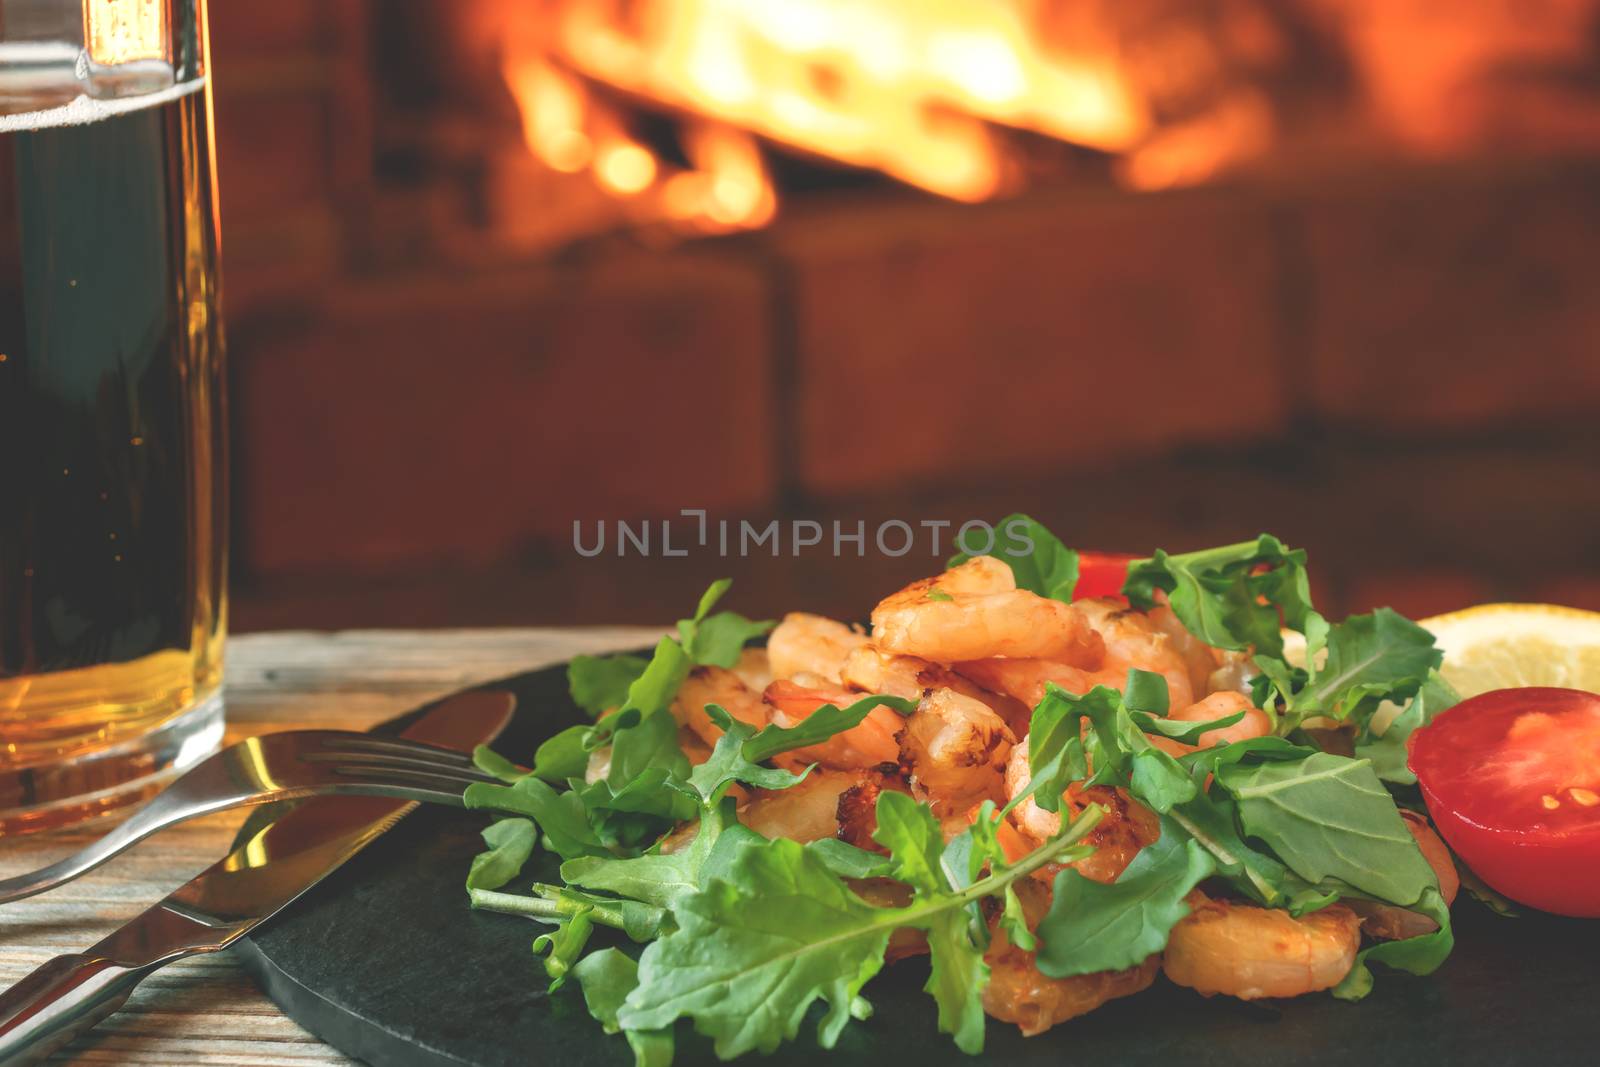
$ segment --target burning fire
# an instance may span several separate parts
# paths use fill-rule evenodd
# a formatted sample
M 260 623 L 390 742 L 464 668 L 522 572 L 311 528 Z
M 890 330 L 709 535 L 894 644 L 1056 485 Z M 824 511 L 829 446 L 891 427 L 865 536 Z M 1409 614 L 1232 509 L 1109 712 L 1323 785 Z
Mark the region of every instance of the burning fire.
M 503 71 L 523 116 L 526 143 L 536 156 L 558 172 L 590 171 L 600 185 L 617 196 L 645 200 L 655 213 L 707 231 L 725 231 L 762 225 L 774 214 L 775 195 L 754 135 L 848 164 L 877 169 L 931 192 L 967 202 L 991 198 L 1012 184 L 1011 161 L 995 126 L 1021 127 L 1105 151 L 1126 152 L 1147 134 L 1151 121 L 1107 54 L 1048 48 L 1032 23 L 1038 0 L 638 0 L 634 3 L 576 0 L 556 6 L 525 5 L 506 41 Z M 663 106 L 684 117 L 686 167 L 672 165 L 630 136 L 615 104 L 589 88 L 592 84 Z
M 1274 0 L 1054 0 L 497 0 L 488 19 L 532 154 L 557 173 L 586 173 L 610 199 L 609 212 L 713 233 L 764 225 L 777 207 L 762 142 L 885 173 L 956 201 L 979 201 L 1018 188 L 1027 162 L 1018 129 L 1111 153 L 1119 180 L 1141 190 L 1191 184 L 1294 143 L 1311 154 L 1350 150 L 1425 156 L 1472 150 L 1498 152 L 1505 143 L 1600 146 L 1600 106 L 1592 90 L 1600 0 Z M 638 137 L 632 124 L 642 102 L 676 119 L 680 151 L 667 154 Z

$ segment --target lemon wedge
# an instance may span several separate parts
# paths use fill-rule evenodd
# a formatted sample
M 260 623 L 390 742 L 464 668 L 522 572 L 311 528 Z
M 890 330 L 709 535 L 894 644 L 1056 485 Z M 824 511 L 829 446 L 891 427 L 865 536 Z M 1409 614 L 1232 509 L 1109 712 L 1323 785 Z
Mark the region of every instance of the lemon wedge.
M 1465 698 L 1504 687 L 1553 686 L 1600 692 L 1600 613 L 1546 604 L 1490 603 L 1418 621 L 1434 634 L 1445 654 L 1441 673 Z

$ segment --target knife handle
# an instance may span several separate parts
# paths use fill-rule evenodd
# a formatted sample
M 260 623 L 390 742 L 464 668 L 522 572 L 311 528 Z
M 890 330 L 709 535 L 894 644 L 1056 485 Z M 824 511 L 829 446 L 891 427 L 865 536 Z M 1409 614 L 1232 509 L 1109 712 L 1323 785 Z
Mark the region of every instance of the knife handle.
M 52 958 L 0 996 L 0 1067 L 37 1063 L 120 1008 L 138 983 L 154 968 L 148 967 L 130 968 L 104 958 L 81 953 Z

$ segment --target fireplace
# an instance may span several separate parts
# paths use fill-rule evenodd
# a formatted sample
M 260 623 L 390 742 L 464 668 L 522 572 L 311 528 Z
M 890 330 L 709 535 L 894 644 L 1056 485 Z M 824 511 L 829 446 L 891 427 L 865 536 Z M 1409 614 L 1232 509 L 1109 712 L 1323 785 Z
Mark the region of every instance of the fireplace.
M 759 228 L 806 191 L 873 184 L 868 178 L 972 204 L 1063 184 L 1150 192 L 1230 179 L 1355 172 L 1398 162 L 1586 154 L 1600 142 L 1600 96 L 1595 91 L 1594 2 L 1481 0 L 1449 5 L 1427 0 L 938 0 L 486 0 L 431 4 L 378 1 L 373 9 L 383 93 L 395 104 L 395 152 L 437 158 L 472 143 L 480 204 L 496 236 L 529 246 L 553 245 L 612 228 L 657 229 L 692 236 Z M 421 107 L 424 130 L 398 118 Z
M 549 617 L 665 617 L 682 590 L 561 576 L 573 519 L 651 518 L 698 506 L 725 515 L 958 513 L 1018 499 L 1108 548 L 1227 539 L 1293 515 L 1349 605 L 1395 594 L 1363 564 L 1424 576 L 1416 611 L 1467 597 L 1600 588 L 1586 534 L 1529 550 L 1523 528 L 1598 528 L 1590 412 L 1600 395 L 1595 244 L 1600 235 L 1599 0 L 457 0 L 223 5 L 214 13 L 227 262 L 239 418 L 240 610 L 246 624 L 299 622 L 299 603 L 352 623 L 333 590 L 463 584 L 505 592 L 492 619 L 455 609 L 451 593 L 418 594 L 416 621 L 528 621 L 550 581 L 569 593 Z M 1550 523 L 1482 517 L 1483 470 L 1505 472 L 1518 508 Z M 1391 500 L 1403 530 L 1350 530 L 1354 500 Z M 663 375 L 704 383 L 699 412 L 661 403 Z M 793 564 L 770 599 L 817 586 Z

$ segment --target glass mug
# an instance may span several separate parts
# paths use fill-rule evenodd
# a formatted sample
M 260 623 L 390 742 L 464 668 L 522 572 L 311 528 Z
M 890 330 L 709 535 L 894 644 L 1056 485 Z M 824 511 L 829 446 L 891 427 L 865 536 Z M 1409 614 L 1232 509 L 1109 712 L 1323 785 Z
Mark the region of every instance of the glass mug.
M 217 745 L 223 729 L 220 687 L 225 624 L 226 466 L 224 359 L 217 272 L 218 243 L 205 0 L 0 0 L 0 836 L 62 825 L 138 802 Z

